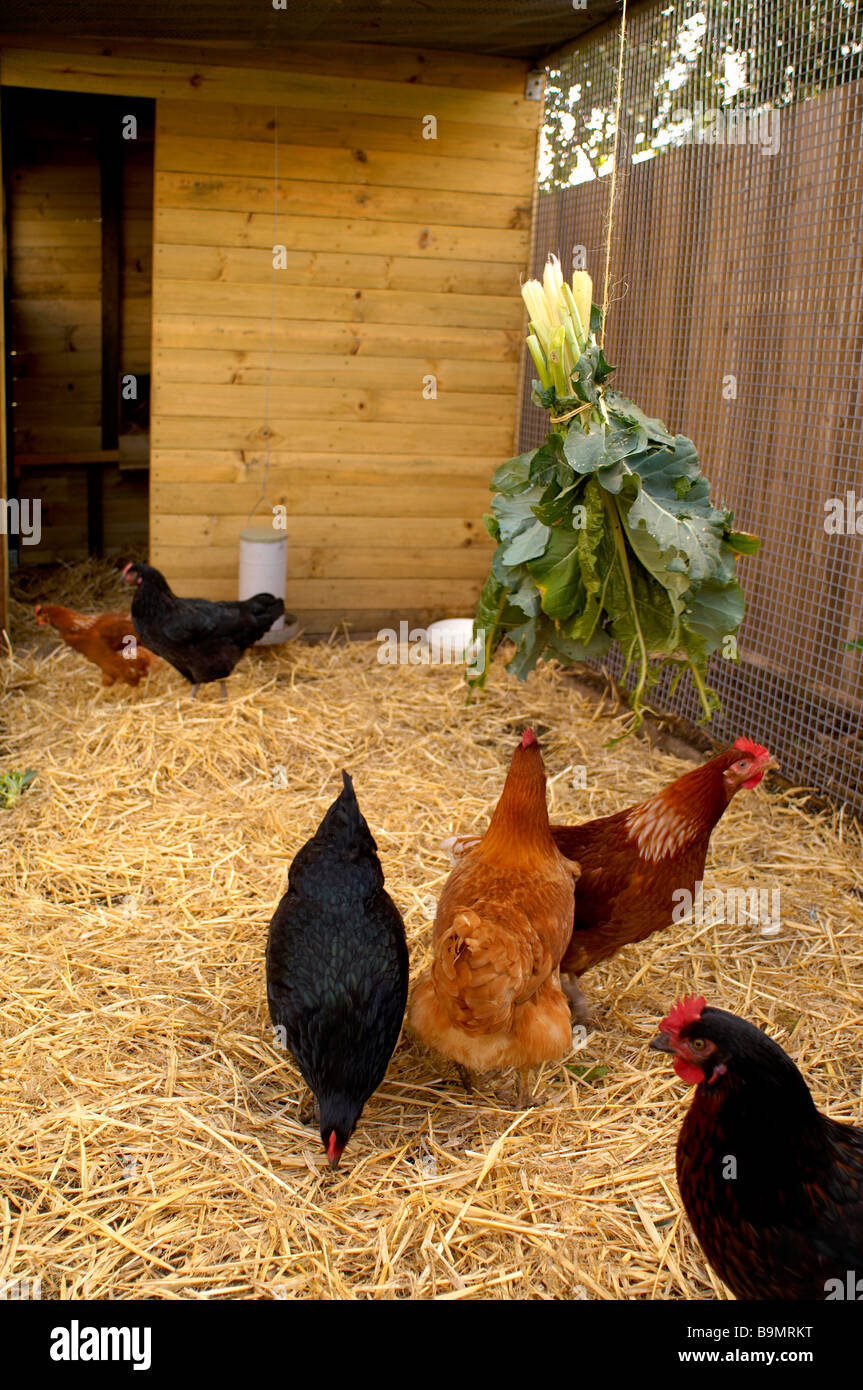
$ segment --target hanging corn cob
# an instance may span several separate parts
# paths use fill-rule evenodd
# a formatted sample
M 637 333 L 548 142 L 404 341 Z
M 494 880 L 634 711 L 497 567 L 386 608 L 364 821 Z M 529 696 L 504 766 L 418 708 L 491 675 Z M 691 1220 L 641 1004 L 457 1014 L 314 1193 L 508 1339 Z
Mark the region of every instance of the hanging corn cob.
M 484 685 L 492 650 L 506 636 L 517 648 L 507 668 L 523 679 L 543 654 L 568 662 L 598 657 L 616 640 L 634 679 L 628 692 L 636 726 L 641 722 L 644 698 L 665 665 L 676 665 L 675 681 L 688 668 L 707 720 L 719 702 L 706 683 L 707 659 L 717 651 L 736 658 L 735 634 L 743 616 L 743 595 L 735 576 L 735 554 L 755 554 L 758 539 L 732 530 L 732 513 L 712 505 L 694 445 L 684 435 L 675 435 L 605 383 L 612 372 L 597 341 L 602 315 L 592 303 L 592 281 L 584 271 L 565 283 L 557 258 L 551 255 L 541 281 L 530 280 L 521 288 L 530 328 L 526 343 L 537 372 L 532 400 L 549 412 L 551 429 L 543 445 L 500 466 L 491 483 L 495 494 L 485 525 L 498 544 L 476 617 L 476 634 L 485 637 L 486 659 L 473 685 Z

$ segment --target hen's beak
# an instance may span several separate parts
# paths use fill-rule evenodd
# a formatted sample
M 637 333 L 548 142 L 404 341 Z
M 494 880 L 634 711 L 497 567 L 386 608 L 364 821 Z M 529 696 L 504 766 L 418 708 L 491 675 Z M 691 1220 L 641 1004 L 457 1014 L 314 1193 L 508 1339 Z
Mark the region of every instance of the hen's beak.
M 771 755 L 763 762 L 760 765 L 761 770 L 765 773 L 770 770 L 779 770 L 780 765 L 777 759 Z
M 121 572 L 121 576 L 125 581 L 130 583 L 134 582 L 134 576 L 129 577 L 129 572 L 132 562 L 128 562 Z
M 670 1035 L 665 1033 L 659 1033 L 649 1044 L 649 1048 L 658 1052 L 673 1053 L 674 1049 Z

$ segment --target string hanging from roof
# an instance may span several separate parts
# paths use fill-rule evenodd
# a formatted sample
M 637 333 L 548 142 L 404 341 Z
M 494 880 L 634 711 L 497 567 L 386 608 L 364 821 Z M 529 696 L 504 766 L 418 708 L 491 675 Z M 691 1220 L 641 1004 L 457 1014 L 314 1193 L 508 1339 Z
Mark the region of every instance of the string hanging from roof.
M 260 592 L 269 592 L 285 599 L 288 540 L 286 531 L 275 526 L 275 513 L 267 493 L 267 486 L 271 462 L 271 439 L 270 412 L 275 330 L 278 231 L 279 145 L 278 108 L 273 109 L 273 238 L 269 338 L 266 370 L 263 431 L 264 455 L 260 490 L 247 516 L 246 527 L 240 532 L 239 596 L 242 600 Z M 287 640 L 297 634 L 298 624 L 294 615 L 285 613 L 261 639 L 261 644 L 270 644 Z M 263 501 L 270 509 L 270 525 L 254 527 L 250 523 L 255 512 Z
M 600 345 L 604 347 L 609 299 L 609 281 L 618 169 L 618 150 L 623 87 L 627 7 L 627 0 L 622 0 L 622 9 L 619 33 L 619 47 L 616 80 L 611 180 L 609 190 L 609 201 L 606 231 L 605 257 L 603 283 L 602 316 L 600 335 Z

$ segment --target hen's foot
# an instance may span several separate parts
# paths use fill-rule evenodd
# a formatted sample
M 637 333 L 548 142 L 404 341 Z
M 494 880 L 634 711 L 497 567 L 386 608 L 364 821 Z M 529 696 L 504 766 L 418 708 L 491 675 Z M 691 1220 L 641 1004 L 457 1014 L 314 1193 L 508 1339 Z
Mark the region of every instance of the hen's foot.
M 585 1025 L 589 1024 L 591 1020 L 591 1005 L 577 984 L 575 977 L 564 975 L 561 978 L 561 987 L 562 991 L 569 1001 L 571 1020 L 574 1023 Z

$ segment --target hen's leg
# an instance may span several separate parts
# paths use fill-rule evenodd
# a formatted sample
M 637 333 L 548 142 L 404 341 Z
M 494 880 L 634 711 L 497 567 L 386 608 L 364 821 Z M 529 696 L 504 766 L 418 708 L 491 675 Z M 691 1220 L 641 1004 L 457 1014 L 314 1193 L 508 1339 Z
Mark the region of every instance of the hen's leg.
M 195 699 L 199 688 L 199 683 L 195 683 L 192 688 L 191 697 L 193 699 Z
M 561 975 L 561 987 L 562 991 L 569 1001 L 571 1018 L 572 1022 L 585 1025 L 589 1023 L 591 1018 L 591 1010 L 589 1002 L 580 989 L 575 977 L 570 975 Z
M 475 1088 L 475 1082 L 473 1073 L 467 1068 L 460 1063 L 456 1063 L 456 1069 L 462 1084 L 467 1093 L 472 1093 Z
M 223 703 L 227 701 L 227 695 L 226 684 L 224 680 L 220 681 L 221 697 Z
M 520 1086 L 516 1101 L 516 1108 L 524 1110 L 542 1105 L 543 1101 L 534 1094 L 531 1082 L 531 1068 L 519 1068 L 518 1073 L 520 1080 Z
M 306 1089 L 300 1103 L 298 1117 L 301 1123 L 305 1125 L 310 1125 L 314 1122 L 320 1124 L 320 1110 L 318 1100 L 311 1091 Z

